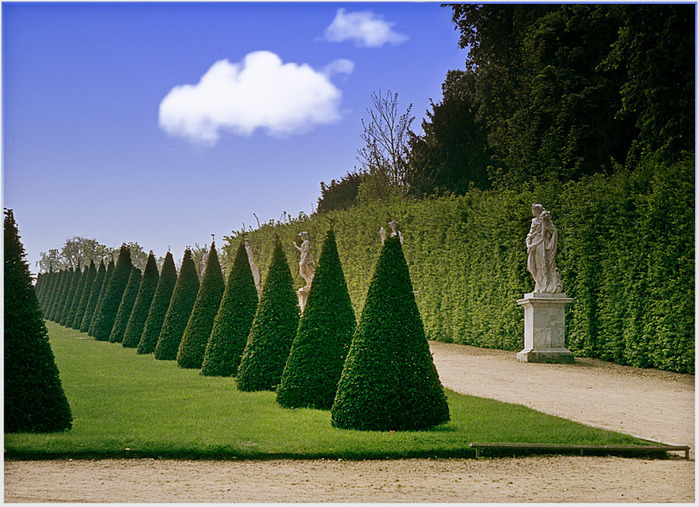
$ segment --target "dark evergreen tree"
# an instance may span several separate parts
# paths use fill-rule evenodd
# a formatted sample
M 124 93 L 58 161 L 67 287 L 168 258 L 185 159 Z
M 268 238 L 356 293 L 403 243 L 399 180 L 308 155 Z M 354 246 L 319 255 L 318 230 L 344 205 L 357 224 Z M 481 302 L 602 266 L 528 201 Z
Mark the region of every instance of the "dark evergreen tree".
M 131 274 L 132 267 L 129 249 L 124 245 L 122 245 L 119 256 L 108 286 L 105 292 L 99 311 L 94 318 L 94 338 L 99 341 L 105 341 L 109 340 L 110 334 L 116 318 L 119 307 Z
M 238 388 L 242 391 L 274 390 L 279 384 L 298 325 L 300 311 L 297 296 L 293 287 L 293 278 L 279 238 L 277 238 L 273 255 L 261 298 L 241 360 L 237 376 Z
M 200 285 L 190 248 L 185 250 L 179 274 L 162 327 L 154 353 L 157 360 L 175 360 L 178 352 L 180 343 L 197 297 Z
M 163 264 L 154 296 L 148 312 L 143 331 L 141 335 L 137 350 L 137 354 L 150 354 L 154 352 L 170 302 L 177 279 L 177 273 L 172 255 L 169 251 L 166 256 Z
M 94 311 L 90 321 L 88 332 L 89 335 L 94 337 L 95 327 L 97 320 L 97 316 L 100 314 L 104 298 L 114 273 L 115 265 L 113 259 L 111 259 L 108 265 L 105 277 L 103 281 Z
M 306 305 L 283 373 L 281 383 L 277 393 L 277 401 L 285 408 L 299 408 L 306 407 L 329 410 L 332 406 L 340 377 L 352 338 L 356 323 L 355 317 L 337 249 L 334 232 L 330 229 L 326 236 Z
M 66 324 L 74 296 L 78 286 L 82 273 L 79 264 L 78 267 L 74 270 L 70 280 L 64 300 L 57 316 L 57 322 L 63 326 L 67 325 Z
M 87 332 L 88 330 L 98 302 L 100 293 L 106 277 L 107 269 L 103 261 L 101 261 L 94 281 L 93 282 L 86 306 L 79 329 L 82 332 Z
M 97 270 L 93 261 L 91 261 L 87 270 L 87 277 L 83 289 L 71 327 L 78 330 L 81 328 L 82 321 L 85 314 L 90 296 L 91 295 L 94 282 L 97 276 Z
M 110 343 L 122 343 L 125 330 L 136 300 L 142 279 L 141 270 L 132 266 L 132 270 L 115 318 L 109 337 Z
M 81 273 L 76 289 L 73 295 L 67 315 L 63 320 L 63 325 L 67 327 L 73 327 L 73 321 L 74 321 L 87 280 L 88 274 L 88 270 L 86 267 Z
M 218 312 L 215 318 L 211 334 L 206 347 L 202 369 L 202 374 L 210 376 L 235 376 L 237 372 L 259 301 L 256 287 L 243 241 L 241 241 L 231 268 Z
M 214 242 L 212 242 L 200 288 L 194 306 L 183 335 L 178 352 L 177 359 L 178 366 L 182 368 L 201 369 L 207 344 L 213 325 L 214 320 L 218 312 L 225 286 L 223 275 Z
M 48 332 L 42 318 L 42 313 L 36 297 L 24 251 L 12 210 L 5 210 L 4 225 L 4 431 L 8 433 L 29 432 L 54 432 L 70 429 L 72 424 L 71 410 L 63 388 L 48 337 Z
M 153 298 L 158 284 L 159 276 L 156 261 L 152 251 L 151 250 L 148 257 L 136 300 L 127 324 L 122 343 L 124 347 L 134 348 L 138 346 Z
M 369 288 L 365 305 L 346 360 L 331 413 L 333 426 L 346 429 L 369 430 L 420 430 L 438 425 L 449 420 L 448 404 L 432 359 L 415 299 L 408 269 L 399 239 L 392 237 L 386 239 Z

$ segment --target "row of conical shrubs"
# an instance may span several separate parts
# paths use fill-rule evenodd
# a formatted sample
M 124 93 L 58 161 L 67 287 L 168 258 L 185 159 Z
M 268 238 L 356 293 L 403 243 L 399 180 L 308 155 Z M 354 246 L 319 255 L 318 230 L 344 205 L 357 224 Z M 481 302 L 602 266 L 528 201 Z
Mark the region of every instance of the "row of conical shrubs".
M 151 254 L 143 275 L 132 267 L 127 247 L 123 247 L 115 267 L 105 272 L 88 332 L 94 339 L 121 343 L 126 347 L 137 347 L 138 354 L 153 354 L 157 360 L 176 360 L 179 367 L 199 369 L 203 375 L 235 377 L 239 391 L 275 390 L 278 403 L 285 408 L 312 408 L 330 410 L 335 427 L 368 430 L 417 430 L 441 424 L 450 418 L 447 403 L 433 363 L 415 300 L 407 266 L 399 239 L 388 237 L 379 258 L 359 325 L 357 326 L 332 230 L 328 231 L 302 317 L 289 264 L 278 239 L 259 302 L 258 296 L 243 241 L 237 250 L 227 281 L 223 277 L 216 249 L 213 243 L 200 284 L 190 251 L 186 249 L 178 276 L 169 252 L 159 278 Z M 86 313 L 103 269 L 103 264 L 88 288 L 89 275 L 68 271 L 41 278 L 37 285 L 42 301 L 53 320 L 61 321 L 64 312 L 74 304 L 66 300 L 87 297 Z M 77 316 L 65 320 L 69 326 L 79 320 Z M 83 294 L 77 297 L 83 277 Z

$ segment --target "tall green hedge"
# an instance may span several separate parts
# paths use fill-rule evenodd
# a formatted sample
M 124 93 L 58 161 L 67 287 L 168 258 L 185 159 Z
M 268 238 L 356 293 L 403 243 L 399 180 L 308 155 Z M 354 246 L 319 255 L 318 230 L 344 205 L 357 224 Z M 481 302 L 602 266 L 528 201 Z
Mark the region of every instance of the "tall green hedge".
M 238 248 L 232 267 L 229 271 L 228 279 L 206 348 L 201 373 L 208 376 L 235 376 L 243 353 L 258 304 L 258 295 L 243 241 L 241 241 Z
M 191 369 L 201 369 L 207 344 L 224 290 L 225 284 L 215 245 L 212 241 L 201 283 L 196 300 L 182 338 L 176 359 L 179 367 Z
M 131 273 L 120 303 L 109 337 L 110 343 L 122 343 L 125 330 L 136 300 L 141 282 L 142 278 L 141 270 L 132 266 Z
M 449 420 L 448 404 L 432 359 L 413 292 L 413 288 L 399 238 L 387 238 L 377 263 L 363 311 L 352 342 L 337 389 L 337 394 L 331 410 L 333 426 L 346 429 L 390 431 L 395 430 L 419 430 L 436 426 Z
M 140 339 L 137 350 L 137 354 L 152 354 L 155 350 L 165 317 L 167 312 L 177 279 L 177 273 L 172 254 L 168 252 L 165 257 L 154 296 L 152 300 Z
M 97 313 L 94 318 L 94 338 L 99 341 L 108 341 L 125 291 L 128 284 L 132 269 L 130 252 L 127 246 L 122 245 L 114 270 Z
M 152 250 L 148 257 L 136 299 L 124 333 L 122 344 L 125 347 L 136 348 L 139 344 L 142 333 L 159 279 L 157 264 Z
M 87 273 L 86 278 L 80 298 L 71 326 L 74 329 L 79 330 L 81 326 L 84 315 L 87 309 L 89 299 L 92 292 L 92 287 L 97 276 L 97 269 L 92 259 L 89 266 L 86 271 Z
M 297 296 L 294 290 L 291 272 L 279 239 L 276 239 L 272 259 L 259 304 L 241 360 L 236 378 L 239 391 L 250 391 L 274 390 L 279 384 L 298 325 L 300 310 Z
M 70 429 L 72 425 L 72 413 L 60 380 L 59 372 L 49 341 L 48 334 L 34 289 L 24 251 L 12 210 L 5 210 L 4 225 L 4 431 L 9 433 L 26 432 L 54 432 Z
M 285 408 L 299 408 L 306 407 L 329 410 L 332 406 L 340 377 L 352 338 L 356 322 L 336 245 L 334 232 L 329 230 L 323 245 L 310 291 L 288 359 L 284 369 L 280 386 L 277 391 L 277 402 Z
M 348 210 L 264 225 L 250 234 L 255 257 L 261 267 L 268 264 L 277 234 L 289 255 L 294 253 L 291 244 L 301 229 L 318 238 L 327 228 L 328 219 L 334 222 L 338 248 L 354 310 L 358 316 L 364 304 L 369 282 L 367 270 L 378 259 L 378 230 L 394 217 L 400 222 L 405 240 L 404 249 L 428 339 L 516 351 L 523 347 L 523 310 L 515 302 L 534 287 L 526 266 L 526 250 L 524 242 L 531 220 L 531 204 L 537 202 L 549 209 L 560 235 L 557 262 L 563 281 L 563 290 L 575 300 L 566 309 L 567 347 L 577 355 L 605 359 L 632 366 L 651 367 L 689 373 L 694 373 L 694 280 L 695 170 L 692 156 L 672 166 L 649 162 L 611 176 L 597 175 L 573 182 L 532 184 L 517 190 L 470 191 L 465 195 L 413 200 L 393 200 L 386 202 L 366 202 Z
M 190 249 L 185 249 L 180 271 L 161 330 L 155 350 L 155 358 L 159 360 L 175 360 L 184 331 L 194 306 L 200 285 Z
M 107 268 L 104 263 L 104 261 L 101 261 L 94 281 L 92 285 L 91 290 L 87 304 L 79 329 L 82 332 L 87 332 L 90 326 L 99 298 L 107 272 Z

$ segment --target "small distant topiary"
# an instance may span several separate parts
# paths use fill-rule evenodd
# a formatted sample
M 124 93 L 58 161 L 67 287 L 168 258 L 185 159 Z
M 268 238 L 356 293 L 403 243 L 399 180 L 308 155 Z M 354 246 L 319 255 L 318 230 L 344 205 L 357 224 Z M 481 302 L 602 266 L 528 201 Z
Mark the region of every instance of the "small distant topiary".
M 97 301 L 89 326 L 88 335 L 94 337 L 94 332 L 97 321 L 97 317 L 100 313 L 106 292 L 114 273 L 115 264 L 112 258 L 107 267 L 106 273 Z
M 117 262 L 100 306 L 94 320 L 94 338 L 99 341 L 105 341 L 109 340 L 110 334 L 116 318 L 119 308 L 122 299 L 132 271 L 132 266 L 130 252 L 127 246 L 122 245 Z
M 243 241 L 241 241 L 231 268 L 220 306 L 215 318 L 211 334 L 207 343 L 201 374 L 209 376 L 235 376 L 243 353 L 258 304 L 259 298 Z
M 85 268 L 81 273 L 74 293 L 71 301 L 69 310 L 63 320 L 63 325 L 71 328 L 80 303 L 88 277 L 89 269 Z
M 82 332 L 88 332 L 99 298 L 104 281 L 106 277 L 107 269 L 103 261 L 101 261 L 94 281 L 92 285 L 91 290 L 79 330 Z
M 135 303 L 125 329 L 122 345 L 126 347 L 134 348 L 138 346 L 153 298 L 158 283 L 159 277 L 156 260 L 151 250 L 148 257 L 140 285 Z
M 47 318 L 52 321 L 57 322 L 60 315 L 60 309 L 61 309 L 66 297 L 66 293 L 69 287 L 74 272 L 72 268 L 64 269 L 56 295 L 51 304 L 51 308 Z
M 168 252 L 164 260 L 155 293 L 147 315 L 147 319 L 144 326 L 137 349 L 137 354 L 150 354 L 154 352 L 171 299 L 177 279 L 177 273 L 172 254 Z
M 274 390 L 280 383 L 281 377 L 298 325 L 300 310 L 297 296 L 293 287 L 293 278 L 279 238 L 277 238 L 271 263 L 263 289 L 261 298 L 241 360 L 237 376 L 238 390 L 249 391 Z
M 185 249 L 180 271 L 163 324 L 155 351 L 155 358 L 159 360 L 175 360 L 178 352 L 180 343 L 197 297 L 200 284 L 190 249 Z
M 137 297 L 142 278 L 141 270 L 132 266 L 130 277 L 122 297 L 112 329 L 108 340 L 112 343 L 122 343 L 125 330 Z
M 177 355 L 177 363 L 180 368 L 201 369 L 207 344 L 225 287 L 225 283 L 215 246 L 213 241 L 209 252 L 200 288 L 191 314 L 183 335 Z
M 86 278 L 74 318 L 71 324 L 72 328 L 79 330 L 81 326 L 84 315 L 86 311 L 89 299 L 92 292 L 92 287 L 97 275 L 97 270 L 93 260 L 91 260 L 90 264 L 86 271 L 87 271 Z
M 449 420 L 448 404 L 432 359 L 415 299 L 408 269 L 399 238 L 391 237 L 385 240 L 368 292 L 366 302 L 347 357 L 331 413 L 333 426 L 346 429 L 390 431 L 395 430 L 420 430 L 436 426 Z
M 51 272 L 49 275 L 49 279 L 44 291 L 40 300 L 41 307 L 45 318 L 48 312 L 49 306 L 51 299 L 54 295 L 57 289 L 56 286 L 60 278 L 61 272 Z
M 63 302 L 56 320 L 60 325 L 65 326 L 68 318 L 74 297 L 82 275 L 82 272 L 79 265 L 78 266 L 73 273 Z
M 9 433 L 28 432 L 32 433 L 64 431 L 72 427 L 71 410 L 60 380 L 59 373 L 49 341 L 48 334 L 31 280 L 29 269 L 12 210 L 5 210 L 4 225 L 4 432 Z
M 285 367 L 277 394 L 277 403 L 286 408 L 300 408 L 305 407 L 328 410 L 332 407 L 340 377 L 352 338 L 356 323 L 352 306 L 338 253 L 334 234 L 332 230 L 327 233 L 305 308 Z

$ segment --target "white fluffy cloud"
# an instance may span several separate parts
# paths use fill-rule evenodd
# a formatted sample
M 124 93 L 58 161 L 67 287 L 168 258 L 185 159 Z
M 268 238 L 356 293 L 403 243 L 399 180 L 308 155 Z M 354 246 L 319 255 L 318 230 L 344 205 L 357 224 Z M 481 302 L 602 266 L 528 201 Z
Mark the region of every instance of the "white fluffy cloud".
M 196 85 L 187 84 L 174 87 L 161 102 L 159 110 L 159 124 L 169 134 L 182 136 L 196 142 L 212 145 L 218 141 L 221 131 L 239 135 L 250 135 L 258 128 L 267 129 L 271 135 L 282 135 L 306 131 L 315 125 L 330 124 L 340 120 L 339 106 L 342 93 L 330 80 L 331 75 L 338 73 L 351 73 L 355 65 L 349 60 L 337 60 L 318 72 L 306 64 L 284 63 L 276 54 L 266 51 L 256 51 L 248 54 L 241 63 L 231 63 L 227 60 L 221 60 L 213 64 Z
M 408 40 L 407 36 L 393 31 L 392 27 L 394 23 L 386 22 L 379 16 L 370 11 L 351 12 L 347 13 L 344 8 L 339 8 L 334 20 L 324 31 L 324 38 L 331 42 L 340 42 L 351 40 L 359 47 L 380 47 L 388 43 L 396 45 Z

